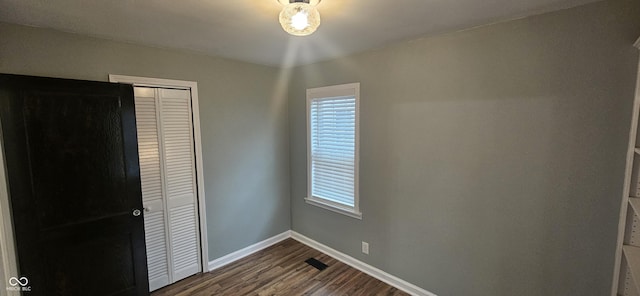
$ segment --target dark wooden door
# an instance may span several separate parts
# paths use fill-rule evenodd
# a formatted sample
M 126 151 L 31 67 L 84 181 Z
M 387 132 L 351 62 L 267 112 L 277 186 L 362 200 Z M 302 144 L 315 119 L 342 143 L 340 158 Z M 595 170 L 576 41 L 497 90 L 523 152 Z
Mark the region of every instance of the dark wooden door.
M 143 223 L 141 193 L 134 108 L 133 91 L 131 85 L 12 75 L 0 75 L 0 117 L 20 277 L 26 277 L 31 290 L 23 295 L 148 295 L 148 284 Z

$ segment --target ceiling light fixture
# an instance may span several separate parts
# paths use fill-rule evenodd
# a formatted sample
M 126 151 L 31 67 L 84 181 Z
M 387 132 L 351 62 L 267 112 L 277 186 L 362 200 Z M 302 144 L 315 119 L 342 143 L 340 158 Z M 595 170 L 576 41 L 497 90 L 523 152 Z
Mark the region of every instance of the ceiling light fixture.
M 288 33 L 295 36 L 306 36 L 314 33 L 320 24 L 320 15 L 316 7 L 320 0 L 277 0 L 285 6 L 279 15 L 279 21 L 283 29 Z

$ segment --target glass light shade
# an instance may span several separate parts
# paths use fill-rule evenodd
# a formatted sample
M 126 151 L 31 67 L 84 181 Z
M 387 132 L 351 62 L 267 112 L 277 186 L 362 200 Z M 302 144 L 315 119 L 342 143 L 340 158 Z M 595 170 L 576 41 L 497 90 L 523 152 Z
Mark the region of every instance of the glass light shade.
M 320 24 L 320 15 L 317 9 L 313 5 L 302 2 L 296 2 L 286 5 L 279 15 L 279 20 L 282 27 L 285 31 L 292 35 L 299 36 L 304 36 L 309 35 L 316 31 Z

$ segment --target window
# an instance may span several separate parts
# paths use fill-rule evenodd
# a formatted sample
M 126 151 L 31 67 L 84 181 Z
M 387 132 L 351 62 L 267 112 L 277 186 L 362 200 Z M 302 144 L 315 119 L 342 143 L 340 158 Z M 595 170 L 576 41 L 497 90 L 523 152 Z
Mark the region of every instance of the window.
M 356 218 L 361 218 L 358 201 L 358 181 L 359 111 L 359 83 L 348 84 L 317 88 L 307 90 L 308 180 L 308 191 L 306 201 L 311 204 Z

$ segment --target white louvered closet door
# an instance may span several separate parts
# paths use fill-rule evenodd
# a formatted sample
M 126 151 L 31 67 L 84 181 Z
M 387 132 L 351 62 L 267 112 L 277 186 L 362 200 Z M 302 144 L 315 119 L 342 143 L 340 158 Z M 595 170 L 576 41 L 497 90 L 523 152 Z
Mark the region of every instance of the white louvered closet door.
M 158 89 L 161 109 L 162 146 L 164 151 L 166 197 L 169 220 L 170 246 L 172 262 L 173 282 L 183 279 L 200 271 L 199 229 L 197 212 L 195 163 L 190 91 L 174 89 Z
M 156 90 L 152 88 L 134 87 L 137 131 L 143 205 L 145 209 L 144 217 L 149 283 L 151 291 L 170 284 L 169 273 L 169 265 L 167 253 L 168 244 L 167 237 L 166 221 L 163 192 L 162 172 L 159 143 L 158 118 L 157 114 L 159 111 L 156 107 Z
M 152 291 L 190 276 L 201 270 L 199 228 L 198 222 L 194 149 L 191 107 L 191 95 L 189 90 L 168 89 L 141 87 L 135 87 L 136 115 L 138 134 L 143 202 L 145 209 L 145 231 L 150 289 Z

